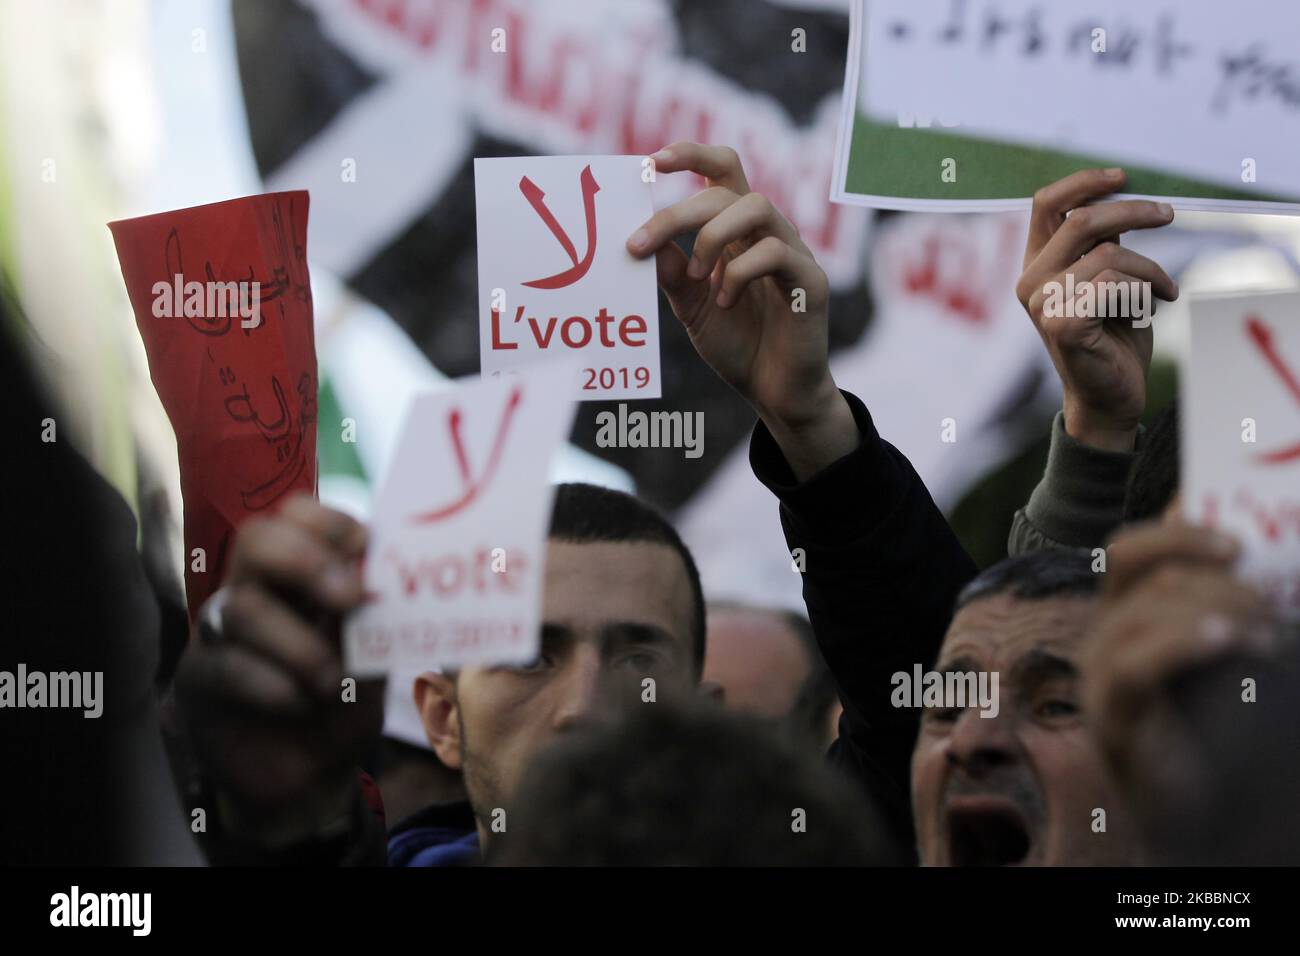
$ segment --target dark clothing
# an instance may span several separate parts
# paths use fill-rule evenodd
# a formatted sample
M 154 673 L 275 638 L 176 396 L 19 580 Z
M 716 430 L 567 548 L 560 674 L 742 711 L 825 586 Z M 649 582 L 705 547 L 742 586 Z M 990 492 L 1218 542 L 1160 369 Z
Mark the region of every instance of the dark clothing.
M 1050 450 L 1044 476 L 1033 492 L 1026 506 L 1015 513 L 1008 543 L 1008 554 L 1014 555 L 1042 548 L 1093 548 L 1103 546 L 1111 533 L 1123 523 L 1125 498 L 1128 478 L 1136 454 L 1100 450 L 1078 442 L 1065 431 L 1063 413 L 1058 412 L 1052 426 Z M 1144 434 L 1140 428 L 1135 447 L 1140 447 Z
M 751 440 L 750 459 L 756 477 L 779 498 L 781 522 L 796 565 L 799 548 L 804 559 L 803 594 L 820 649 L 839 689 L 844 711 L 829 757 L 863 787 L 877 803 L 900 846 L 911 856 L 915 850 L 910 807 L 910 762 L 920 718 L 918 710 L 891 706 L 892 674 L 933 665 L 950 620 L 956 595 L 978 572 L 905 456 L 879 437 L 864 403 L 845 392 L 862 437 L 859 447 L 802 484 L 798 482 L 769 431 L 759 422 Z
M 325 866 L 356 867 L 385 865 L 385 826 L 381 797 L 368 775 L 358 771 L 358 784 L 347 817 L 323 832 L 297 843 L 271 850 L 256 843 L 247 842 L 224 830 L 219 813 L 209 814 L 207 831 L 201 836 L 201 843 L 210 863 L 215 866 Z M 200 795 L 199 802 L 216 807 L 215 795 L 209 791 Z
M 0 426 L 12 438 L 0 515 L 7 538 L 0 559 L 6 625 L 0 635 L 0 686 L 9 686 L 15 694 L 0 693 L 0 764 L 13 776 L 0 799 L 0 865 L 117 866 L 151 864 L 184 865 L 199 862 L 163 751 L 153 684 L 159 654 L 159 608 L 136 549 L 136 519 L 125 501 L 71 445 L 72 425 L 48 396 L 26 358 L 26 339 L 12 333 L 7 291 L 0 286 L 0 378 L 6 387 Z M 52 695 L 25 699 L 29 687 L 12 684 L 20 673 L 48 684 Z M 52 694 L 57 685 L 78 687 L 73 704 Z
M 467 800 L 433 805 L 411 815 L 394 827 L 390 834 L 388 844 L 388 860 L 390 866 L 417 867 L 465 866 L 478 864 L 481 858 L 478 835 L 473 812 Z

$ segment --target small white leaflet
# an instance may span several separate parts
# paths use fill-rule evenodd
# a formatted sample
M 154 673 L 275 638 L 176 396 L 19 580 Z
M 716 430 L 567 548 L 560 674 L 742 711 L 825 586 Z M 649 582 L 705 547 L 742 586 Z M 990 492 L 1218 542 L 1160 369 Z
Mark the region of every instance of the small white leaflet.
M 420 670 L 527 661 L 536 655 L 539 635 L 542 574 L 553 487 L 547 483 L 548 463 L 569 433 L 575 409 L 570 388 L 575 373 L 571 362 L 551 362 L 496 381 L 474 381 L 451 390 L 417 396 L 410 405 L 396 454 L 375 502 L 364 576 L 370 601 L 347 619 L 344 630 L 345 664 L 350 675 L 378 674 L 396 668 Z M 493 571 L 493 549 L 504 549 L 508 572 Z

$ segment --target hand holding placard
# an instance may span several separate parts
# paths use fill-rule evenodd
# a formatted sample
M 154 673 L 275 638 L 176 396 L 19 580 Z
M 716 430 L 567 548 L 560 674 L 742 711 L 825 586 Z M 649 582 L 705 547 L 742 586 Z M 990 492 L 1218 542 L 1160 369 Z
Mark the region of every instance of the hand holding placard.
M 1171 301 L 1178 297 L 1177 284 L 1157 263 L 1121 245 L 1121 237 L 1130 230 L 1158 228 L 1173 221 L 1173 209 L 1142 199 L 1084 207 L 1121 189 L 1126 179 L 1121 169 L 1078 171 L 1036 192 L 1028 233 L 1024 270 L 1016 286 L 1017 296 L 1044 342 L 1063 384 L 1065 425 L 1068 435 L 1090 446 L 1116 451 L 1131 451 L 1146 401 L 1147 377 L 1153 350 L 1152 314 L 1142 314 L 1140 289 L 1149 290 L 1146 296 Z M 1110 301 L 1118 304 L 1123 292 L 1123 314 L 1111 314 Z M 1076 290 L 1093 295 L 1076 300 Z
M 151 377 L 177 436 L 184 507 L 187 598 L 191 617 L 221 582 L 232 533 L 250 515 L 262 513 L 293 491 L 316 492 L 316 364 L 311 293 L 306 256 L 308 197 L 304 191 L 250 197 L 110 223 L 126 286 L 148 358 Z
M 178 669 L 174 688 L 189 745 L 206 782 L 221 796 L 209 806 L 224 831 L 250 843 L 279 848 L 305 840 L 348 813 L 354 802 L 358 767 L 373 749 L 383 723 L 383 685 L 343 679 L 338 638 L 338 621 L 364 599 L 359 565 L 368 541 L 365 528 L 349 516 L 321 506 L 310 494 L 300 493 L 237 529 L 215 631 L 201 623 L 198 638 L 188 643 Z
M 574 377 L 571 363 L 550 363 L 498 381 L 483 381 L 417 397 L 408 411 L 400 443 L 375 504 L 364 576 L 370 600 L 344 624 L 347 672 L 358 675 L 380 673 L 396 668 L 425 670 L 464 665 L 526 661 L 536 654 L 539 634 L 542 570 L 552 494 L 546 464 L 567 435 L 574 410 L 569 385 Z
M 692 171 L 707 179 L 706 189 L 653 215 L 627 239 L 628 249 L 640 257 L 655 255 L 659 282 L 698 353 L 723 380 L 743 396 L 768 425 L 797 474 L 809 475 L 854 448 L 859 435 L 850 410 L 831 377 L 828 356 L 828 317 L 829 285 L 825 274 L 786 217 L 763 195 L 751 192 L 738 154 L 728 147 L 679 142 L 652 156 L 661 173 Z M 672 240 L 697 229 L 691 261 Z

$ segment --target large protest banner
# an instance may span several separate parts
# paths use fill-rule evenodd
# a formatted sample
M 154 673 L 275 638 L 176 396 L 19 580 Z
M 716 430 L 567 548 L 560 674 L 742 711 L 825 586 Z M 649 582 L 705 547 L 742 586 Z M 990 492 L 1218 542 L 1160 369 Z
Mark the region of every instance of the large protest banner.
M 1189 520 L 1222 528 L 1239 537 L 1245 545 L 1240 571 L 1267 592 L 1285 613 L 1300 618 L 1300 292 L 1202 298 L 1193 303 L 1189 362 L 1183 386 L 1182 443 L 1182 506 Z
M 234 530 L 249 516 L 265 512 L 293 491 L 316 492 L 317 377 L 312 302 L 306 254 L 308 195 L 303 191 L 249 197 L 110 223 L 126 287 L 148 358 L 150 375 L 177 437 L 184 513 L 186 595 L 191 617 L 221 582 Z
M 1095 0 L 1085 8 L 1014 0 L 920 4 L 886 0 L 854 0 L 833 200 L 883 208 L 970 211 L 1025 207 L 1036 189 L 1079 168 L 1120 165 L 1129 172 L 1126 195 L 1157 196 L 1185 209 L 1294 213 L 1300 211 L 1300 171 L 1294 163 L 1294 144 L 1300 136 L 1300 100 L 1295 93 L 1300 67 L 1293 48 L 1276 40 L 1300 32 L 1300 10 L 1256 0 L 1230 5 L 1201 0 L 1171 6 L 1148 0 Z
M 474 158 L 517 156 L 622 155 L 644 157 L 677 140 L 731 144 L 741 153 L 751 188 L 769 197 L 797 227 L 833 285 L 832 350 L 854 342 L 871 318 L 864 276 L 870 214 L 828 201 L 848 29 L 847 0 L 796 8 L 767 0 L 721 0 L 692 4 L 611 0 L 496 0 L 480 3 L 407 1 L 378 5 L 324 0 L 233 0 L 233 15 L 241 115 L 232 133 L 247 138 L 267 188 L 311 188 L 313 277 L 333 272 L 360 299 L 381 309 L 439 372 L 453 380 L 481 370 Z M 685 331 L 660 301 L 660 349 L 666 399 L 644 401 L 645 411 L 699 410 L 708 422 L 708 450 L 690 469 L 653 449 L 604 449 L 596 441 L 601 403 L 584 402 L 569 441 L 589 454 L 582 463 L 619 467 L 622 482 L 671 513 L 706 483 L 722 453 L 747 441 L 753 418 L 746 405 L 699 361 Z M 339 390 L 343 411 L 365 422 L 356 446 L 370 478 L 383 473 L 374 422 L 388 399 L 371 389 Z M 322 380 L 378 378 L 361 367 L 376 351 L 333 347 L 325 341 L 327 326 L 350 334 L 355 313 L 336 325 L 320 298 Z M 694 174 L 660 175 L 651 188 L 658 209 L 705 188 Z M 533 178 L 576 246 L 582 246 L 582 215 L 554 205 L 567 188 L 580 201 L 577 181 L 555 188 Z M 568 263 L 565 252 L 520 195 L 521 211 L 541 228 L 540 252 Z M 511 26 L 506 51 L 492 53 L 490 28 L 495 22 Z M 806 53 L 791 51 L 791 30 L 806 34 Z M 737 32 L 726 27 L 738 16 L 754 30 Z

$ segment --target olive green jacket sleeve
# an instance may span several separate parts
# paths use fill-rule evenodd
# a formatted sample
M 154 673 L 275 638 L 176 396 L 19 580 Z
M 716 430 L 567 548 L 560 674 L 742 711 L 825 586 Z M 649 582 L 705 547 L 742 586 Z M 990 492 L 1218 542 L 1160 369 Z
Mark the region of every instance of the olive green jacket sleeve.
M 1026 505 L 1015 513 L 1008 541 L 1008 554 L 1013 555 L 1041 548 L 1093 548 L 1103 546 L 1108 537 L 1122 522 L 1127 479 L 1137 451 L 1124 453 L 1100 450 L 1080 443 L 1065 432 L 1062 412 L 1058 412 L 1053 421 L 1049 454 L 1045 473 Z M 1136 444 L 1139 448 L 1144 436 L 1140 428 Z

